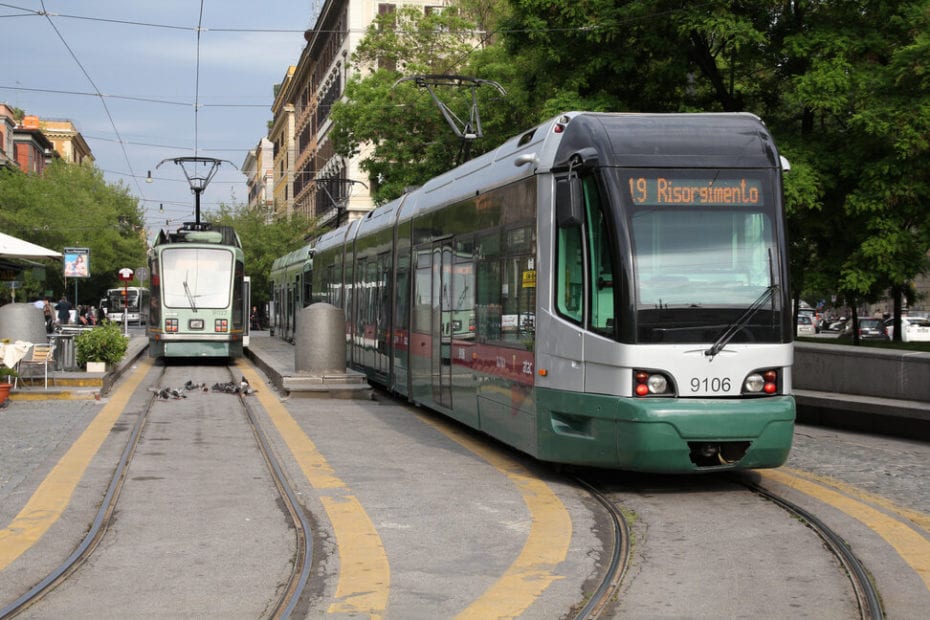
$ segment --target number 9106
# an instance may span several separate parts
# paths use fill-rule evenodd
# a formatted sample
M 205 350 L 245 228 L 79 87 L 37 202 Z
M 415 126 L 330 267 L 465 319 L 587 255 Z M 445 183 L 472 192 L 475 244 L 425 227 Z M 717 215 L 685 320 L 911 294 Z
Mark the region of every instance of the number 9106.
M 695 393 L 700 392 L 708 392 L 712 393 L 725 392 L 729 392 L 731 388 L 731 382 L 729 378 L 721 378 L 717 377 L 709 378 L 693 377 L 690 382 L 691 391 Z

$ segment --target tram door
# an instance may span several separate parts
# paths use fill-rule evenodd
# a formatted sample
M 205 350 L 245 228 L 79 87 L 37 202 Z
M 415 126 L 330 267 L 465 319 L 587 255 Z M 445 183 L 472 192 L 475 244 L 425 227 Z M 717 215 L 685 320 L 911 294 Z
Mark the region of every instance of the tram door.
M 451 352 L 452 336 L 452 311 L 451 300 L 454 299 L 452 290 L 453 282 L 453 254 L 451 240 L 447 239 L 434 244 L 432 254 L 432 270 L 431 321 L 433 399 L 439 404 L 452 408 L 452 392 L 451 388 L 452 368 Z

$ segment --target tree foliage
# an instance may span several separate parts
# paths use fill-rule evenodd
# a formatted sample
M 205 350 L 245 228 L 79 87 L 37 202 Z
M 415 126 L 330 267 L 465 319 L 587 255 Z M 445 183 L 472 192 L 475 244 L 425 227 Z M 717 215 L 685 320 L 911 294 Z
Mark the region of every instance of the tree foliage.
M 313 223 L 297 216 L 289 220 L 276 220 L 268 223 L 263 214 L 244 205 L 232 206 L 221 204 L 217 212 L 209 214 L 207 219 L 216 224 L 232 226 L 237 232 L 242 243 L 245 261 L 245 272 L 251 279 L 252 304 L 261 307 L 271 299 L 271 284 L 270 277 L 273 260 L 307 243 L 305 239 L 314 233 Z
M 60 161 L 53 161 L 40 176 L 7 169 L 0 171 L 0 230 L 17 237 L 59 252 L 68 247 L 89 248 L 91 277 L 77 281 L 78 304 L 94 304 L 105 295 L 106 289 L 118 285 L 118 269 L 125 267 L 135 269 L 146 264 L 146 243 L 142 213 L 137 201 L 123 184 L 106 184 L 101 171 L 91 166 L 66 164 Z M 61 261 L 47 261 L 44 282 L 27 276 L 27 287 L 22 294 L 31 299 L 51 293 L 55 298 L 64 292 L 72 297 L 74 280 L 69 278 L 66 291 Z
M 923 0 L 804 0 L 756 2 L 725 0 L 691 3 L 678 0 L 472 0 L 455 3 L 460 10 L 430 17 L 407 12 L 395 20 L 381 20 L 370 29 L 355 58 L 359 72 L 347 91 L 347 101 L 334 109 L 340 152 L 362 153 L 365 168 L 377 183 L 377 199 L 385 200 L 447 168 L 457 144 L 433 103 L 407 82 L 394 86 L 396 79 L 411 72 L 464 74 L 501 83 L 508 93 L 504 98 L 485 96 L 480 102 L 487 138 L 475 146 L 485 151 L 518 131 L 567 109 L 645 112 L 750 111 L 765 120 L 793 168 L 785 177 L 794 296 L 835 294 L 849 305 L 878 298 L 889 289 L 907 292 L 914 277 L 926 269 L 930 237 L 930 169 L 927 165 L 930 143 L 930 6 Z
M 444 119 L 428 91 L 402 78 L 420 75 L 471 75 L 473 63 L 481 59 L 489 63 L 494 62 L 494 54 L 482 55 L 482 49 L 489 39 L 480 35 L 478 22 L 486 26 L 496 22 L 495 4 L 486 0 L 464 3 L 460 9 L 425 15 L 420 9 L 403 5 L 396 13 L 380 15 L 370 26 L 366 36 L 354 52 L 352 60 L 357 72 L 347 83 L 345 101 L 334 105 L 331 115 L 334 122 L 333 136 L 337 151 L 346 156 L 362 154 L 362 170 L 368 173 L 375 202 L 383 202 L 402 194 L 406 187 L 418 185 L 453 166 L 462 144 Z M 436 95 L 459 119 L 469 119 L 471 90 L 452 87 L 436 87 Z M 507 103 L 494 88 L 480 87 L 478 93 L 480 110 L 487 110 L 492 102 L 506 109 Z M 496 134 L 502 114 L 497 113 L 484 123 L 487 133 Z M 498 140 L 494 141 L 482 147 L 489 148 Z

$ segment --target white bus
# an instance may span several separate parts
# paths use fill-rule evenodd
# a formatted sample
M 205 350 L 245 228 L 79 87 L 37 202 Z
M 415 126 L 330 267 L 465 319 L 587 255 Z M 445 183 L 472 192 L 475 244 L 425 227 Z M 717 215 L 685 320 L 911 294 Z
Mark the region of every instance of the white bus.
M 127 322 L 133 324 L 144 325 L 148 323 L 150 308 L 150 292 L 147 288 L 135 287 L 110 288 L 107 292 L 107 319 L 112 322 L 123 324 L 123 314 L 125 309 L 128 313 Z

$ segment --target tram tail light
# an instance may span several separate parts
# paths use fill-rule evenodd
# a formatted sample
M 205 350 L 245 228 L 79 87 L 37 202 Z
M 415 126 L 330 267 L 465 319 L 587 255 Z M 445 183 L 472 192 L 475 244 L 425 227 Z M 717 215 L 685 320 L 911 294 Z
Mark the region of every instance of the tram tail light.
M 217 332 L 224 333 L 229 331 L 228 324 L 228 319 L 215 319 L 214 331 Z
M 640 370 L 634 370 L 634 394 L 640 397 L 653 396 L 670 396 L 673 394 L 670 381 L 664 374 Z
M 165 331 L 172 333 L 178 333 L 179 323 L 178 319 L 174 318 L 175 319 L 169 318 L 165 320 Z
M 779 390 L 779 372 L 775 369 L 769 369 L 755 371 L 746 377 L 743 386 L 743 395 L 762 394 L 776 394 Z

